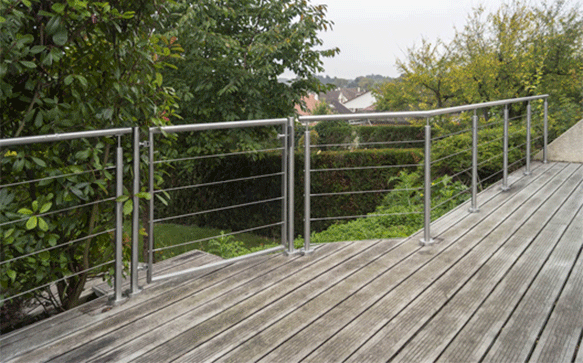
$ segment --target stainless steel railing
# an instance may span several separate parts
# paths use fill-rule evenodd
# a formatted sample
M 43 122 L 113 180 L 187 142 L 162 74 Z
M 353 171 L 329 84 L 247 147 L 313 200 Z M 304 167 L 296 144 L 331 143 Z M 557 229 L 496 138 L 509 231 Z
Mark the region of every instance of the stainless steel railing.
M 431 155 L 433 138 L 432 137 L 432 118 L 443 115 L 455 114 L 468 111 L 473 111 L 471 130 L 472 134 L 471 157 L 471 199 L 469 211 L 473 213 L 479 211 L 477 196 L 478 190 L 478 162 L 479 130 L 477 110 L 500 106 L 504 106 L 503 163 L 503 175 L 502 190 L 508 190 L 508 167 L 508 156 L 509 152 L 508 145 L 509 133 L 508 106 L 515 103 L 527 102 L 525 154 L 525 174 L 530 174 L 531 154 L 531 121 L 532 117 L 531 102 L 542 99 L 544 103 L 543 145 L 543 161 L 547 163 L 548 121 L 548 95 L 538 95 L 540 96 L 524 97 L 425 111 L 399 112 L 386 112 L 338 115 L 301 116 L 297 119 L 305 126 L 305 145 L 304 150 L 305 166 L 305 175 L 304 246 L 304 252 L 311 252 L 311 222 L 318 220 L 311 217 L 311 198 L 317 195 L 311 193 L 311 174 L 318 170 L 312 168 L 310 134 L 308 124 L 315 122 L 362 120 L 414 119 L 426 119 L 424 147 L 424 197 L 423 216 L 424 220 L 422 245 L 434 243 L 431 234 L 431 182 L 432 164 Z M 356 218 L 364 216 L 349 216 L 348 218 Z M 403 167 L 403 165 L 393 165 L 393 167 Z M 464 150 L 457 153 L 462 153 L 470 150 Z M 468 170 L 462 170 L 458 175 Z

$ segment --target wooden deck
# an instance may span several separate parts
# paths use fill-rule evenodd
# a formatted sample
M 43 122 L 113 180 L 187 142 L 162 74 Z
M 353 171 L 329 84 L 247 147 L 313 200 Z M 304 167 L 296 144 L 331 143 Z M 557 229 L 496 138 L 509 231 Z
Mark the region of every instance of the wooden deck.
M 452 362 L 496 361 L 519 362 L 583 362 L 583 165 L 560 163 L 535 164 L 532 175 L 511 174 L 511 191 L 502 192 L 495 186 L 479 194 L 480 211 L 469 215 L 466 204 L 431 224 L 436 244 L 421 248 L 418 235 L 404 240 L 374 240 L 321 245 L 312 255 L 287 257 L 278 255 L 260 257 L 202 273 L 168 280 L 150 285 L 142 292 L 116 307 L 105 306 L 103 298 L 29 327 L 0 337 L 0 358 L 4 361 L 104 362 L 108 361 L 275 362 L 422 362 L 429 361 Z

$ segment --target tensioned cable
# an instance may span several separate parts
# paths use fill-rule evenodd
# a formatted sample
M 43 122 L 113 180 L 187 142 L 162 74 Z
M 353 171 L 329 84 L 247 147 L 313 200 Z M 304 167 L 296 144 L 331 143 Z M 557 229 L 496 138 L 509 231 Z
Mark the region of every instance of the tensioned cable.
M 199 187 L 203 187 L 215 185 L 240 181 L 254 180 L 257 179 L 271 177 L 275 176 L 284 175 L 284 172 L 279 172 L 277 173 L 260 175 L 258 176 L 247 177 L 222 181 L 213 182 L 186 186 L 154 190 L 154 194 L 162 192 L 167 192 L 181 190 L 190 189 Z
M 500 152 L 502 153 L 497 154 L 494 156 L 490 158 L 479 163 L 478 164 L 477 166 L 482 166 L 482 165 L 491 161 L 498 158 L 502 157 L 504 154 L 504 152 Z
M 170 246 L 162 247 L 153 250 L 154 252 L 159 251 L 167 250 L 173 248 L 202 242 L 210 240 L 219 238 L 223 236 L 230 236 L 238 234 L 245 233 L 261 229 L 268 228 L 284 224 L 282 222 L 278 222 L 273 224 L 257 227 L 251 228 L 244 230 L 234 232 L 226 233 L 222 235 L 215 236 L 209 237 L 202 239 L 186 242 Z
M 176 216 L 157 219 L 152 222 L 156 223 L 171 220 L 183 218 L 202 214 L 215 212 L 232 209 L 264 203 L 267 203 L 279 200 L 283 200 L 283 197 L 274 198 L 242 204 L 226 207 L 197 212 Z
M 381 169 L 395 168 L 408 167 L 417 167 L 422 165 L 424 164 L 403 164 L 405 165 L 401 165 L 379 166 L 372 166 L 360 167 L 340 168 L 318 169 L 310 169 L 310 172 L 331 171 L 357 170 Z
M 407 215 L 412 215 L 421 214 L 424 212 L 408 212 L 404 213 L 400 213 L 382 214 L 357 215 L 353 216 L 345 216 L 331 217 L 315 218 L 311 218 L 310 221 L 319 221 L 330 220 L 351 219 L 357 218 L 372 217 L 392 216 Z
M 41 214 L 36 215 L 37 217 L 41 217 L 55 214 L 65 212 L 71 210 L 85 207 L 90 206 L 96 204 L 102 203 L 115 200 L 117 198 L 115 197 L 111 197 L 109 198 L 92 202 L 81 205 L 78 205 L 70 207 L 55 211 L 52 211 Z M 26 221 L 31 217 L 26 217 L 21 219 L 2 223 L 0 223 L 0 227 L 11 224 Z
M 486 124 L 485 124 L 478 126 L 478 129 L 483 129 L 491 126 L 494 125 L 500 124 L 504 122 L 504 120 L 500 120 L 502 121 L 496 121 Z
M 394 192 L 407 191 L 414 191 L 421 190 L 424 188 L 408 188 L 404 189 L 390 189 L 378 190 L 356 191 L 343 192 L 329 193 L 324 193 L 310 194 L 311 197 L 327 196 L 344 195 L 358 194 L 373 193 Z
M 65 174 L 59 175 L 43 178 L 14 183 L 2 185 L 0 185 L 0 188 L 16 186 L 24 184 L 27 184 L 37 182 L 54 179 L 63 178 L 79 175 L 107 170 L 112 170 L 116 168 L 115 166 L 111 166 L 113 167 L 108 167 L 101 169 L 94 169 L 86 171 L 75 173 Z
M 153 162 L 153 164 L 168 163 L 184 161 L 203 159 L 228 156 L 238 155 L 251 154 L 257 154 L 263 152 L 268 152 L 272 151 L 283 150 L 283 148 L 274 148 L 272 149 L 267 149 L 247 151 L 228 153 L 218 154 L 199 156 L 184 158 L 175 159 L 159 160 Z
M 431 209 L 433 210 L 438 208 L 452 200 L 465 193 L 469 192 L 471 188 L 468 188 L 464 190 L 451 197 L 437 205 L 438 206 L 433 206 Z
M 400 141 L 394 141 L 380 142 L 376 142 L 358 143 L 358 146 L 379 145 L 405 144 L 414 143 L 423 143 L 426 141 L 424 140 L 413 140 L 409 141 L 404 140 Z M 324 147 L 347 147 L 352 146 L 355 144 L 353 143 L 344 143 L 342 144 L 320 144 L 310 145 L 311 148 Z
M 4 261 L 0 262 L 0 266 L 1 265 L 14 261 L 27 257 L 47 251 L 49 251 L 61 247 L 69 245 L 99 236 L 105 234 L 115 232 L 115 229 L 110 229 L 105 231 L 94 234 L 70 241 L 57 245 L 30 253 L 25 255 L 20 256 Z
M 472 148 L 471 147 L 461 151 L 451 154 L 442 158 L 431 161 L 431 165 L 432 164 L 445 160 L 446 160 L 450 158 L 467 152 L 472 150 Z
M 76 276 L 89 271 L 96 269 L 115 262 L 115 260 L 112 260 L 101 264 L 82 271 L 68 275 L 65 277 L 55 280 L 43 285 L 18 294 L 17 295 L 13 295 L 7 298 L 0 300 L 0 302 L 11 300 L 15 298 L 46 287 L 50 286 L 50 285 L 67 279 L 71 277 Z
M 472 131 L 471 127 L 470 129 L 466 129 L 462 130 L 452 133 L 445 135 L 440 136 L 430 139 L 433 141 L 437 141 L 448 137 L 457 135 Z

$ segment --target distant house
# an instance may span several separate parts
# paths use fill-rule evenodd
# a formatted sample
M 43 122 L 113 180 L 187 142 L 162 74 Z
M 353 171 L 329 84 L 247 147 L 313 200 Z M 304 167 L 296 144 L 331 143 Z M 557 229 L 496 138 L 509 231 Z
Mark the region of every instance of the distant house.
M 297 104 L 294 106 L 298 115 L 303 116 L 307 115 L 311 115 L 314 109 L 319 102 L 320 102 L 319 97 L 317 94 L 309 94 L 308 96 L 304 96 L 302 99 L 302 103 L 304 104 L 304 107 L 301 106 L 303 105 Z
M 369 112 L 374 111 L 374 106 L 376 102 L 376 98 L 371 90 L 367 92 L 362 94 L 344 103 L 343 106 L 350 110 L 352 112 Z
M 347 114 L 355 112 L 351 108 L 346 106 L 347 104 L 364 96 L 371 92 L 366 92 L 360 88 L 339 88 L 337 89 L 326 93 L 314 94 L 310 94 L 302 99 L 303 108 L 300 104 L 294 106 L 299 116 L 300 115 L 311 115 L 314 109 L 319 102 L 325 101 L 336 114 Z M 359 103 L 354 104 L 357 106 L 363 103 L 366 103 L 367 97 Z M 374 100 L 373 103 L 367 107 L 369 107 L 374 104 Z

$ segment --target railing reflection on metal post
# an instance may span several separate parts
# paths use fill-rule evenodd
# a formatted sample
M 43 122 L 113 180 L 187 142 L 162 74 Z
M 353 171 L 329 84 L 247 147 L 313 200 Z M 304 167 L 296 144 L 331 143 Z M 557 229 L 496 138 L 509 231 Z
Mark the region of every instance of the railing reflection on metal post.
M 304 246 L 303 253 L 305 254 L 313 252 L 310 245 L 311 231 L 310 220 L 311 216 L 310 205 L 310 196 L 311 190 L 310 186 L 311 182 L 310 175 L 311 163 L 310 140 L 310 136 L 309 123 L 306 122 L 305 126 L 304 143 L 305 148 L 304 152 L 305 158 L 305 191 L 304 230 Z
M 531 110 L 531 103 L 529 100 L 527 106 L 527 110 L 526 143 L 526 168 L 524 174 L 525 175 L 530 175 L 531 173 L 531 115 L 532 117 Z
M 118 135 L 118 140 L 116 164 L 116 192 L 115 215 L 115 260 L 114 283 L 114 298 L 113 303 L 116 304 L 122 301 L 122 292 L 121 285 L 122 281 L 123 255 L 123 203 L 119 199 L 123 193 L 123 149 L 121 146 L 121 139 Z

